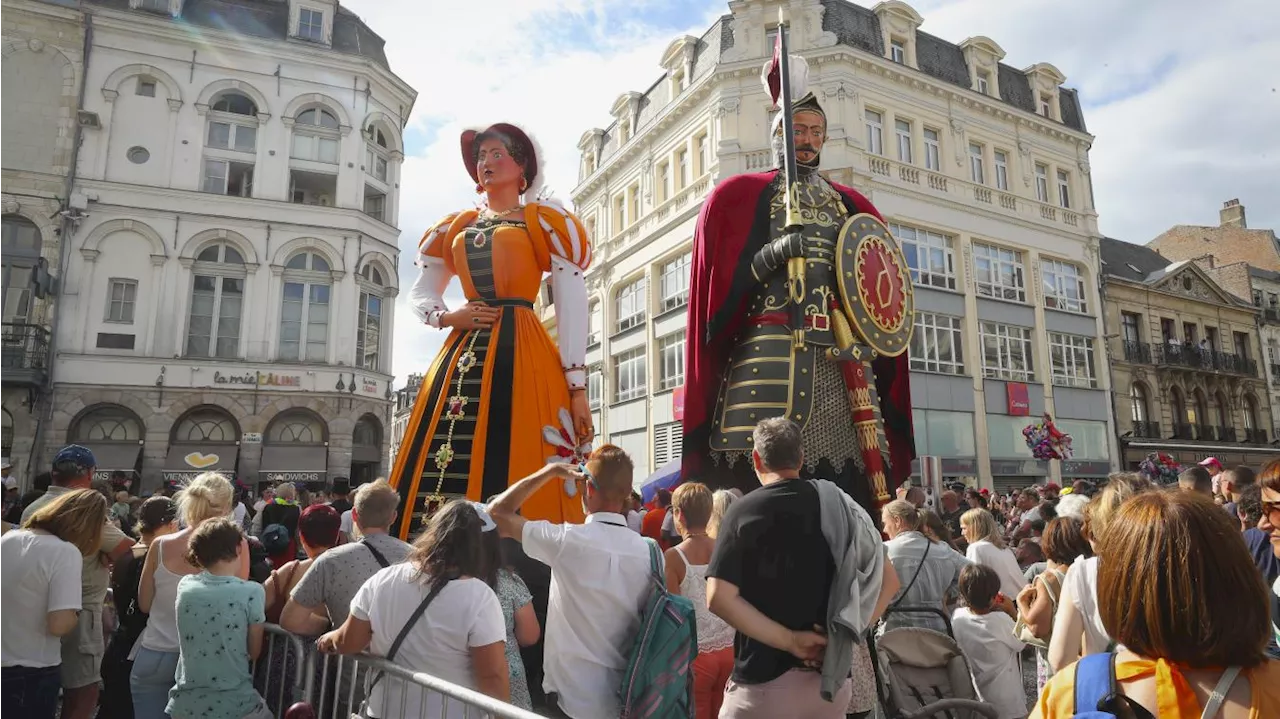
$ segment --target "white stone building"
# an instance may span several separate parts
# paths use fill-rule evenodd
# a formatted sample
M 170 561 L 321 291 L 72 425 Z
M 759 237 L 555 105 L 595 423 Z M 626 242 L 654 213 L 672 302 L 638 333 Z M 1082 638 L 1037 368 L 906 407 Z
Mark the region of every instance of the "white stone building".
M 1280 420 L 1276 420 L 1276 414 L 1280 407 L 1280 273 L 1250 266 L 1249 275 L 1252 287 L 1251 297 L 1253 304 L 1261 309 L 1259 326 L 1261 345 L 1266 355 L 1260 359 L 1269 389 L 1273 422 L 1278 422 L 1271 427 L 1273 437 L 1280 437 Z
M 678 457 L 690 246 L 700 202 L 718 180 L 736 173 L 764 171 L 773 165 L 766 131 L 772 114 L 758 74 L 772 48 L 779 4 L 789 8 L 791 51 L 808 59 L 811 83 L 828 116 L 828 139 L 821 158 L 824 173 L 867 194 L 889 221 L 915 269 L 917 324 L 912 353 L 912 389 L 918 455 L 940 456 L 943 475 L 999 487 L 1107 473 L 1116 451 L 1097 283 L 1097 226 L 1089 175 L 1088 151 L 1093 139 L 1085 128 L 1078 97 L 1055 67 L 1040 62 L 1019 70 L 1002 62 L 1005 52 L 990 38 L 974 37 L 957 44 L 921 32 L 922 18 L 906 4 L 893 0 L 868 9 L 843 0 L 740 0 L 701 37 L 678 37 L 659 60 L 664 74 L 645 92 L 624 91 L 610 109 L 614 122 L 583 134 L 581 180 L 572 197 L 595 240 L 597 260 L 587 276 L 591 295 L 590 388 L 599 434 L 634 455 L 640 477 Z M 1048 463 L 1032 460 L 1020 430 L 1046 410 L 1075 438 L 1076 461 Z
M 70 441 L 93 448 L 102 472 L 139 473 L 144 489 L 212 467 L 234 472 L 245 485 L 280 479 L 317 483 L 346 475 L 356 484 L 384 472 L 392 397 L 390 367 L 397 257 L 401 131 L 417 94 L 389 69 L 381 38 L 334 0 L 93 0 L 83 4 L 93 35 L 81 119 L 86 128 L 72 203 L 86 216 L 65 239 L 70 257 L 63 281 L 53 370 L 54 406 L 44 454 Z
M 3 268 L 3 329 L 0 338 L 0 377 L 3 381 L 3 430 L 0 453 L 14 463 L 14 475 L 25 489 L 41 468 L 34 451 L 41 422 L 51 407 L 49 392 L 49 352 L 55 305 L 49 279 L 59 274 L 62 261 L 60 234 L 67 228 L 62 198 L 67 198 L 78 135 L 76 116 L 83 75 L 84 34 L 81 14 L 73 7 L 29 0 L 3 0 L 3 145 L 0 156 L 3 167 L 3 246 L 0 257 Z M 33 271 L 44 279 L 33 283 Z

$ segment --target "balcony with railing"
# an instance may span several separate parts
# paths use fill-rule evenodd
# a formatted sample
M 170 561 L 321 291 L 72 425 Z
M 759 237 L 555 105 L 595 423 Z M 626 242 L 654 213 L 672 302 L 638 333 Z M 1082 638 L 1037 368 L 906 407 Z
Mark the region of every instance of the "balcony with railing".
M 1172 439 L 1185 440 L 1193 440 L 1195 436 L 1194 429 L 1194 425 L 1187 423 L 1173 423 L 1173 430 Z
M 1152 349 L 1149 343 L 1125 340 L 1121 343 L 1122 355 L 1125 361 L 1133 363 L 1148 364 L 1152 364 Z
M 47 377 L 49 358 L 49 331 L 42 326 L 22 323 L 3 323 L 0 339 L 0 374 L 5 385 L 43 386 Z
M 1265 429 L 1246 429 L 1244 442 L 1255 444 L 1268 444 L 1267 433 Z
M 1154 421 L 1132 421 L 1132 435 L 1135 438 L 1150 439 L 1161 439 L 1160 426 L 1158 422 Z
M 1161 344 L 1154 348 L 1154 355 L 1155 364 L 1166 367 L 1206 371 L 1213 371 L 1257 377 L 1257 362 L 1244 356 L 1182 345 Z
M 1195 427 L 1195 438 L 1200 441 L 1216 441 L 1218 438 L 1215 431 L 1215 427 L 1208 425 L 1203 425 L 1197 424 Z
M 1218 426 L 1214 428 L 1217 435 L 1218 441 L 1225 442 L 1238 442 L 1238 435 L 1236 427 Z

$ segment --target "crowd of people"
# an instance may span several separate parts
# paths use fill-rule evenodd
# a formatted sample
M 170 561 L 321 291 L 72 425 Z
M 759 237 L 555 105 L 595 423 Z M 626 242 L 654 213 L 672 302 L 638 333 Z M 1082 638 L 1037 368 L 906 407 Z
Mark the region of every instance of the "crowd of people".
M 551 464 L 483 504 L 454 499 L 436 511 L 412 546 L 391 535 L 400 495 L 382 480 L 310 497 L 291 485 L 272 486 L 251 504 L 228 478 L 212 471 L 141 501 L 119 486 L 95 486 L 93 453 L 74 445 L 58 452 L 43 492 L 18 499 L 7 490 L 3 547 L 3 711 L 20 717 L 261 718 L 274 716 L 254 686 L 251 664 L 261 651 L 268 622 L 313 641 L 321 654 L 373 654 L 526 709 L 577 719 L 618 716 L 623 679 L 633 672 L 643 613 L 655 586 L 691 601 L 698 631 L 688 654 L 695 717 L 866 717 L 882 699 L 873 657 L 877 637 L 908 627 L 952 636 L 978 696 L 1002 718 L 1074 716 L 1098 673 L 1117 687 L 1101 709 L 1125 716 L 1196 716 L 1217 692 L 1223 718 L 1273 716 L 1280 711 L 1280 460 L 1256 471 L 1205 461 L 1166 486 L 1137 473 L 1114 473 L 1105 482 L 1034 486 L 1005 494 L 955 487 L 933 497 L 918 487 L 904 487 L 875 520 L 832 482 L 800 479 L 803 456 L 797 425 L 782 419 L 761 422 L 754 432 L 752 458 L 761 487 L 744 495 L 688 482 L 642 506 L 630 458 L 619 447 L 599 447 L 584 465 Z M 399 679 L 346 671 L 328 679 L 330 702 L 332 716 L 366 715 L 451 716 L 438 694 L 425 694 Z M 582 525 L 525 520 L 519 509 L 543 485 L 569 481 L 579 487 L 587 519 Z M 661 550 L 661 574 L 654 579 L 651 546 Z M 1032 655 L 1036 680 L 1023 676 Z

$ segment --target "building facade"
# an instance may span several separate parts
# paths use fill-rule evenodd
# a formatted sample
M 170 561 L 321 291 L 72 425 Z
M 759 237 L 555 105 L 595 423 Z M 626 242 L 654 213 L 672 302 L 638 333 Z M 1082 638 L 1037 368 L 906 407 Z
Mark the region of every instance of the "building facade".
M 244 485 L 285 480 L 317 484 L 342 476 L 357 484 L 384 473 L 392 398 L 390 367 L 397 277 L 398 191 L 402 130 L 416 95 L 388 66 L 381 38 L 334 0 L 237 0 L 235 14 L 208 0 L 86 2 L 93 38 L 81 116 L 85 130 L 73 203 L 84 204 L 86 217 L 66 239 L 70 256 L 62 288 L 54 374 L 54 406 L 44 454 L 69 441 L 88 445 L 98 457 L 100 472 L 141 476 L 143 490 L 211 468 L 233 472 Z
M 1042 63 L 1018 70 L 1002 62 L 1005 52 L 990 38 L 973 37 L 957 45 L 918 30 L 924 19 L 904 3 L 893 0 L 868 9 L 842 0 L 791 3 L 791 50 L 809 61 L 811 88 L 825 108 L 828 126 L 821 167 L 826 175 L 866 193 L 890 223 L 913 269 L 917 315 L 911 365 L 918 455 L 940 456 L 944 476 L 986 486 L 1015 486 L 1052 478 L 1105 475 L 1115 456 L 1096 273 L 1098 236 L 1089 176 L 1089 144 L 1078 98 L 1057 69 Z M 596 243 L 595 264 L 590 270 L 589 390 L 600 435 L 631 453 L 641 476 L 679 457 L 690 247 L 699 204 L 716 182 L 735 173 L 766 171 L 774 165 L 767 132 L 772 112 L 758 75 L 773 46 L 778 2 L 742 0 L 700 37 L 677 38 L 659 60 L 664 74 L 645 92 L 623 92 L 611 108 L 613 123 L 583 134 L 581 176 L 573 201 Z M 1075 438 L 1076 460 L 1064 464 L 1035 461 L 1021 436 L 1022 429 L 1046 410 Z
M 1191 465 L 1213 455 L 1226 466 L 1245 465 L 1259 467 L 1280 454 L 1280 450 L 1270 445 L 1272 421 L 1265 370 L 1261 368 L 1258 323 L 1260 309 L 1223 288 L 1199 262 L 1185 260 L 1173 262 L 1150 248 L 1104 237 L 1100 250 L 1104 266 L 1104 315 L 1108 332 L 1118 428 L 1125 467 L 1133 470 L 1151 452 L 1169 453 L 1182 465 Z
M 389 446 L 389 454 L 387 467 L 389 471 L 393 465 L 406 431 L 408 423 L 411 417 L 413 408 L 422 385 L 424 375 L 420 373 L 412 373 L 407 378 L 405 386 L 395 391 L 395 403 L 392 414 L 392 427 Z
M 75 212 L 59 198 L 68 198 L 79 133 L 77 114 L 84 73 L 84 33 L 81 13 L 74 8 L 26 0 L 5 0 L 3 7 L 3 101 L 5 116 L 2 150 L 3 247 L 0 256 L 3 267 L 3 327 L 0 336 L 0 377 L 3 383 L 3 430 L 0 452 L 14 463 L 14 474 L 26 488 L 39 466 L 34 450 L 43 419 L 50 412 L 49 375 L 50 339 L 55 319 L 54 280 L 61 272 L 63 254 L 61 237 Z

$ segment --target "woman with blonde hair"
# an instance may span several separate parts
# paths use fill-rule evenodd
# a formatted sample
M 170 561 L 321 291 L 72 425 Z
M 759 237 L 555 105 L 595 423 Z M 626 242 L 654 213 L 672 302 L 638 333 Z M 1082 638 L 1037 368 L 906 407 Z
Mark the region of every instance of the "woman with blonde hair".
M 75 630 L 82 605 L 81 577 L 84 558 L 97 554 L 107 516 L 106 498 L 94 490 L 84 489 L 65 493 L 34 512 L 20 528 L 5 533 L 0 542 L 0 581 L 5 597 L 2 619 L 3 661 L 0 709 L 5 715 L 46 719 L 54 718 L 61 681 L 61 637 Z
M 160 719 L 167 716 L 165 709 L 169 699 L 169 691 L 174 685 L 180 647 L 176 613 L 178 583 L 185 576 L 197 574 L 202 570 L 188 560 L 191 539 L 198 527 L 209 519 L 230 517 L 234 507 L 234 487 L 220 472 L 206 472 L 196 477 L 173 498 L 185 528 L 173 534 L 156 538 L 147 554 L 138 590 L 138 607 L 149 615 L 147 624 L 135 646 L 130 682 L 135 716 L 139 719 Z M 249 545 L 244 540 L 237 577 L 247 580 L 249 573 Z
M 1114 644 L 1102 621 L 1097 596 L 1099 562 L 1106 558 L 1101 556 L 1101 542 L 1119 509 L 1126 500 L 1154 488 L 1154 484 L 1138 473 L 1118 472 L 1110 475 L 1107 485 L 1085 508 L 1082 531 L 1094 552 L 1094 556 L 1079 559 L 1070 566 L 1063 580 L 1048 653 L 1049 666 L 1055 673 L 1081 656 L 1108 651 Z
M 696 719 L 711 719 L 719 715 L 726 685 L 734 665 L 733 649 L 735 630 L 707 608 L 706 573 L 716 543 L 708 531 L 708 524 L 714 513 L 713 493 L 703 484 L 690 482 L 682 485 L 673 493 L 671 509 L 677 530 L 684 541 L 665 552 L 666 583 L 669 591 L 689 598 L 694 603 L 698 633 L 698 653 L 692 665 Z
M 730 507 L 740 496 L 731 490 L 716 490 L 713 494 L 713 505 L 711 517 L 708 521 L 707 526 L 708 536 L 714 539 L 717 537 L 719 526 L 723 518 L 727 513 Z
M 970 509 L 963 514 L 960 521 L 963 535 L 969 543 L 965 556 L 970 562 L 987 566 L 994 570 L 1000 579 L 1001 593 L 1012 602 L 1027 582 L 1014 554 L 1006 545 L 998 523 L 992 514 L 984 509 Z

